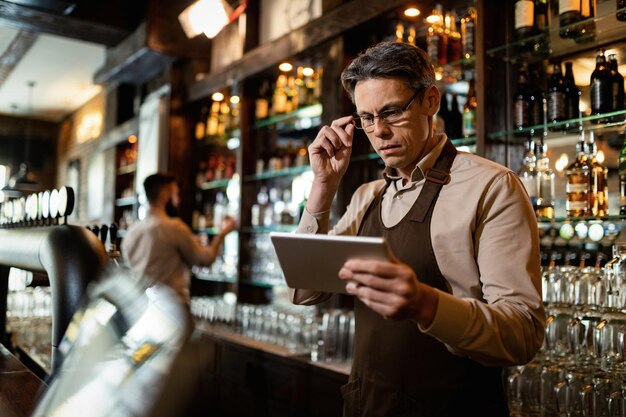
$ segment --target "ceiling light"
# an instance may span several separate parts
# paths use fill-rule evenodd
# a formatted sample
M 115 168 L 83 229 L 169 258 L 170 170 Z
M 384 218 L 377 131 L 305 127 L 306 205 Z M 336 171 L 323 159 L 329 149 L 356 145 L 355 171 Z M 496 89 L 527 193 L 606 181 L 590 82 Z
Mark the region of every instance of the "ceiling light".
M 314 75 L 314 69 L 310 67 L 305 67 L 304 69 L 303 67 L 302 73 L 304 76 L 309 77 L 313 75 Z
M 218 102 L 222 102 L 220 101 L 224 100 L 224 94 L 223 94 L 220 92 L 215 92 L 211 97 L 213 101 Z
M 235 20 L 244 12 L 247 6 L 247 0 L 242 0 L 237 8 L 233 9 L 226 0 L 198 0 L 181 12 L 178 18 L 181 25 L 187 37 L 192 38 L 203 33 L 210 39 L 216 36 L 226 25 Z
M 284 62 L 278 65 L 280 66 L 278 67 L 280 71 L 287 72 L 291 71 L 293 69 L 293 65 L 291 63 L 287 62 Z
M 416 17 L 420 15 L 420 11 L 418 8 L 414 7 L 408 7 L 408 8 L 404 10 L 404 15 L 408 17 Z

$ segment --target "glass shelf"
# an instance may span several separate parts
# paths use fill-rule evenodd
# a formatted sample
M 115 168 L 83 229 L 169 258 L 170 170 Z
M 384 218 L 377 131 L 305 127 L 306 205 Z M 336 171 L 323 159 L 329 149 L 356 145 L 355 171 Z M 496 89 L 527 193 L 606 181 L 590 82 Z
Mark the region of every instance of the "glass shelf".
M 125 206 L 129 206 L 133 205 L 137 202 L 137 198 L 133 196 L 134 197 L 130 197 L 118 198 L 115 202 L 116 206 L 120 207 Z
M 248 279 L 243 279 L 238 282 L 242 284 L 259 287 L 263 288 L 286 287 L 286 283 L 282 280 L 276 280 L 260 281 Z
M 259 226 L 245 227 L 241 229 L 243 233 L 244 232 L 249 233 L 264 234 L 272 232 L 293 232 L 297 229 L 298 225 L 275 225 L 273 226 Z
M 603 45 L 620 40 L 625 37 L 626 23 L 617 20 L 615 16 L 619 12 L 626 11 L 626 8 L 614 9 L 607 1 L 597 7 L 597 16 L 562 27 L 558 25 L 558 14 L 551 13 L 552 26 L 544 32 L 486 50 L 486 54 L 493 58 L 498 57 L 509 62 L 528 61 L 530 56 L 534 56 L 538 60 L 547 56 L 553 57 L 567 55 L 586 50 L 595 49 L 595 46 Z M 561 38 L 559 34 L 560 30 L 569 28 L 573 29 L 590 23 L 595 23 L 595 35 L 594 39 L 578 42 L 569 38 Z M 544 47 L 538 51 L 527 51 L 525 46 L 544 39 Z
M 590 222 L 607 221 L 620 222 L 626 220 L 626 215 L 609 215 L 605 216 L 597 216 L 575 217 L 563 217 L 549 218 L 541 217 L 537 218 L 538 223 L 543 224 L 553 223 L 576 222 Z
M 202 183 L 199 188 L 202 190 L 208 190 L 222 188 L 226 188 L 229 184 L 231 180 L 232 179 L 225 179 L 221 180 L 218 180 L 206 182 Z
M 233 276 L 226 276 L 222 274 L 211 273 L 207 273 L 199 271 L 195 271 L 193 274 L 195 278 L 205 281 L 220 282 L 227 283 L 231 283 L 233 284 L 237 282 L 237 277 Z
M 250 175 L 243 177 L 244 182 L 248 182 L 257 181 L 274 178 L 299 175 L 310 170 L 311 169 L 309 165 L 300 166 L 292 167 L 274 171 L 267 171 L 260 174 Z
M 579 131 L 579 127 L 582 122 L 584 130 L 599 130 L 597 129 L 609 130 L 612 128 L 621 128 L 626 122 L 626 110 L 621 110 L 592 116 L 587 116 L 580 118 L 570 119 L 558 122 L 531 126 L 521 129 L 517 129 L 493 132 L 486 135 L 492 139 L 502 139 L 511 136 L 519 136 L 519 140 L 524 140 L 528 137 L 540 137 L 544 131 L 548 130 L 555 134 L 561 134 L 571 132 L 575 133 Z M 589 122 L 597 120 L 607 119 L 620 116 L 621 121 L 614 121 L 594 124 Z
M 300 108 L 292 112 L 278 115 L 257 121 L 253 126 L 256 129 L 269 126 L 283 122 L 288 123 L 300 119 L 319 119 L 322 114 L 322 104 L 315 104 L 310 106 Z M 303 129 L 310 128 L 320 122 L 314 123 L 312 122 L 310 126 L 303 127 Z
M 118 168 L 117 173 L 117 175 L 124 175 L 134 173 L 136 170 L 136 164 L 132 163 L 134 164 L 129 164 Z

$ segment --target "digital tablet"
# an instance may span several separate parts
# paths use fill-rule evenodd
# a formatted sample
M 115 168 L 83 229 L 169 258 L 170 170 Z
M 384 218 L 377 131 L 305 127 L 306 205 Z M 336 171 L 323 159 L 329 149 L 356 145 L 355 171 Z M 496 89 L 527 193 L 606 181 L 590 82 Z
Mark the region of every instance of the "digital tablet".
M 299 234 L 279 232 L 271 232 L 270 237 L 286 280 L 289 287 L 294 288 L 336 293 L 346 293 L 345 289 L 346 281 L 340 280 L 337 273 L 348 259 L 362 259 L 389 260 L 392 255 L 385 239 L 381 237 L 340 236 L 321 234 Z

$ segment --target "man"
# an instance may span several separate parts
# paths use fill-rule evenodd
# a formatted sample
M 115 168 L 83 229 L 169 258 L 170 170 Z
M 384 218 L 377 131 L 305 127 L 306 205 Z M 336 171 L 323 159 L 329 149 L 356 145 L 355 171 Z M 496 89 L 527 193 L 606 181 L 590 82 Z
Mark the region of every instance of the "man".
M 216 258 L 226 235 L 236 228 L 235 221 L 229 217 L 225 217 L 221 224 L 221 230 L 212 240 L 209 246 L 203 247 L 186 224 L 178 218 L 173 216 L 180 202 L 178 186 L 174 177 L 157 173 L 147 177 L 143 183 L 149 206 L 149 210 L 145 219 L 133 225 L 123 239 L 121 247 L 124 258 L 133 269 L 152 283 L 160 282 L 168 285 L 175 290 L 183 302 L 188 304 L 190 300 L 190 268 L 194 265 L 210 265 Z
M 298 231 L 305 233 L 328 233 L 331 203 L 350 160 L 354 129 L 362 129 L 386 166 L 384 178 L 358 187 L 347 210 L 330 234 L 385 236 L 396 258 L 390 262 L 351 259 L 337 273 L 346 283 L 346 291 L 355 296 L 356 338 L 350 382 L 342 388 L 345 416 L 509 416 L 499 366 L 527 363 L 542 344 L 545 321 L 542 305 L 538 231 L 533 209 L 517 176 L 505 167 L 471 154 L 457 151 L 444 134 L 435 134 L 432 121 L 441 101 L 432 66 L 423 50 L 404 43 L 381 43 L 363 52 L 342 72 L 342 83 L 357 108 L 356 115 L 343 117 L 322 128 L 308 150 L 315 178 Z M 292 294 L 294 304 L 313 304 L 327 299 L 330 295 L 295 289 Z

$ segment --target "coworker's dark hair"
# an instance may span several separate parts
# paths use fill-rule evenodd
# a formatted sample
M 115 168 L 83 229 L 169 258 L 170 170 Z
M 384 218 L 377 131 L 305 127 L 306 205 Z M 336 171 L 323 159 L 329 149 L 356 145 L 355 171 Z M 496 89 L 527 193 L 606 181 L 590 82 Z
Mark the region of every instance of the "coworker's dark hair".
M 341 81 L 344 88 L 354 103 L 354 92 L 356 84 L 360 81 L 379 78 L 402 78 L 408 87 L 415 91 L 421 91 L 418 95 L 419 101 L 423 99 L 424 91 L 430 86 L 435 84 L 434 68 L 426 53 L 418 47 L 403 42 L 381 42 L 369 48 L 358 55 L 344 70 L 341 75 Z
M 172 183 L 176 182 L 175 177 L 170 175 L 160 173 L 156 173 L 146 177 L 143 183 L 144 188 L 148 202 L 153 203 L 157 199 L 160 192 L 162 188 Z

